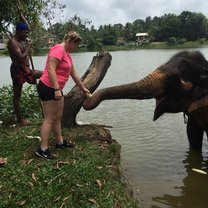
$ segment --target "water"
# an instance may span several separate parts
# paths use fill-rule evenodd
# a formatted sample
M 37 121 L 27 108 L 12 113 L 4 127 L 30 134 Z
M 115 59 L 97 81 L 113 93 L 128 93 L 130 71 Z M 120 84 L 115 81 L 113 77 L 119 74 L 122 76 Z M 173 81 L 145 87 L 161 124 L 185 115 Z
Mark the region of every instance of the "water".
M 108 125 L 113 127 L 111 131 L 113 138 L 117 140 L 122 146 L 121 159 L 123 174 L 133 188 L 135 197 L 137 198 L 141 206 L 145 208 L 203 208 L 207 207 L 208 199 L 208 176 L 193 172 L 192 168 L 202 169 L 207 171 L 208 155 L 208 147 L 207 140 L 204 138 L 203 152 L 201 156 L 195 154 L 189 151 L 189 146 L 186 135 L 186 126 L 185 126 L 182 113 L 174 114 L 166 114 L 156 121 L 152 121 L 155 103 L 155 99 L 138 101 L 134 100 L 115 100 L 102 102 L 97 108 L 92 111 L 81 110 L 77 117 L 78 121 L 95 123 Z M 107 87 L 131 82 L 139 80 L 160 65 L 168 60 L 177 50 L 138 50 L 136 51 L 127 51 L 111 52 L 112 58 L 112 62 L 104 79 L 99 88 Z M 74 64 L 78 74 L 82 76 L 90 64 L 95 53 L 77 53 L 73 55 Z M 0 57 L 2 69 L 2 75 L 0 78 L 0 86 L 10 83 L 9 70 L 10 61 L 8 57 Z M 35 67 L 39 69 L 43 69 L 45 64 L 45 56 L 33 57 Z M 74 82 L 70 79 L 65 88 L 66 93 L 74 86 Z M 200 49 L 208 60 L 208 48 Z

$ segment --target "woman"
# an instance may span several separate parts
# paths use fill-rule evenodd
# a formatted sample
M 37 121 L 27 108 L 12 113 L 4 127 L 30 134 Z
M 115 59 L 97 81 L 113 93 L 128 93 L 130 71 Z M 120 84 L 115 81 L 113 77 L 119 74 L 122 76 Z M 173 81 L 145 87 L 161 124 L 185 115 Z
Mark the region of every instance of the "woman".
M 45 68 L 43 74 L 40 79 L 38 86 L 38 92 L 39 96 L 42 101 L 44 110 L 44 119 L 43 123 L 41 127 L 41 146 L 37 149 L 36 153 L 37 155 L 46 159 L 53 159 L 54 157 L 50 152 L 48 146 L 48 142 L 51 131 L 56 139 L 56 148 L 72 147 L 75 145 L 71 143 L 67 143 L 67 141 L 62 138 L 61 129 L 61 120 L 63 109 L 64 103 L 64 99 L 62 90 L 70 75 L 73 79 L 76 84 L 77 84 L 84 94 L 89 93 L 89 90 L 85 88 L 75 70 L 73 64 L 72 59 L 69 53 L 70 52 L 78 48 L 81 38 L 77 32 L 70 32 L 65 35 L 62 43 L 56 45 L 50 49 L 47 59 Z

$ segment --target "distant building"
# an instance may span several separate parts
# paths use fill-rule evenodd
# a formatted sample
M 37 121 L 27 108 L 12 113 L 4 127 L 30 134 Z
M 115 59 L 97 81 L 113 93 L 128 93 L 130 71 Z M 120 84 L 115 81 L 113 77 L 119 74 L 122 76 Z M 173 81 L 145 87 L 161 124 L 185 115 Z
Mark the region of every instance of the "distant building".
M 148 33 L 137 33 L 136 36 L 136 41 L 139 43 L 149 43 L 150 40 L 149 35 Z

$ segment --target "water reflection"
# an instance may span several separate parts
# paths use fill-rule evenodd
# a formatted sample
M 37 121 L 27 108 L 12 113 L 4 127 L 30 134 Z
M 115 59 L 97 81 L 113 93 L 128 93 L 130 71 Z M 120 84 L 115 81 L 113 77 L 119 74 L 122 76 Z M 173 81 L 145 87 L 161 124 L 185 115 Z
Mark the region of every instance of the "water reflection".
M 206 208 L 208 205 L 208 175 L 206 175 L 199 173 L 193 171 L 192 168 L 194 168 L 202 170 L 208 172 L 208 163 L 207 156 L 193 150 L 191 150 L 187 152 L 187 156 L 185 160 L 181 162 L 183 162 L 186 172 L 186 174 L 183 180 L 183 185 L 179 187 L 176 186 L 173 188 L 179 190 L 180 194 L 176 196 L 174 195 L 169 194 L 165 194 L 161 197 L 157 196 L 152 197 L 152 200 L 160 204 L 159 206 L 155 205 L 150 206 L 153 208 L 171 207 L 169 208 Z

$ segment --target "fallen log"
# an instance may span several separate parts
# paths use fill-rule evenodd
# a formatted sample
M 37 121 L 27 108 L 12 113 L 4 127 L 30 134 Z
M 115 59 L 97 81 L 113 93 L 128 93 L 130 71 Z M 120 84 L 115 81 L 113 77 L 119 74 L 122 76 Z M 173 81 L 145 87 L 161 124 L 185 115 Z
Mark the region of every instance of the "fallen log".
M 92 93 L 94 92 L 102 81 L 111 63 L 112 57 L 108 52 L 98 52 L 96 56 L 94 56 L 92 61 L 89 67 L 85 73 L 81 78 L 82 81 L 87 89 Z M 65 95 L 64 104 L 64 108 L 61 122 L 63 127 L 70 127 L 75 126 L 77 125 L 76 118 L 76 117 L 82 106 L 83 101 L 85 100 L 85 96 L 81 91 L 78 86 L 75 85 L 67 95 Z

